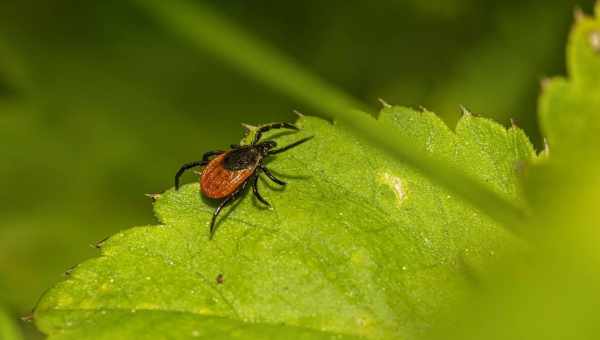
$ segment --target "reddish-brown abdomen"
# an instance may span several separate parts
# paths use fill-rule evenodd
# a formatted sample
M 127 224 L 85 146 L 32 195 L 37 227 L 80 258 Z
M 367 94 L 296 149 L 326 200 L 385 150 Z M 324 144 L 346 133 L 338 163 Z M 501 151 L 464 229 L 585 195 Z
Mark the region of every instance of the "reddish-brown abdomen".
M 223 165 L 223 161 L 227 153 L 224 153 L 211 160 L 207 166 L 203 170 L 200 179 L 200 183 L 202 194 L 209 198 L 216 199 L 221 199 L 230 195 L 234 192 L 253 174 L 255 167 L 234 171 L 226 169 Z

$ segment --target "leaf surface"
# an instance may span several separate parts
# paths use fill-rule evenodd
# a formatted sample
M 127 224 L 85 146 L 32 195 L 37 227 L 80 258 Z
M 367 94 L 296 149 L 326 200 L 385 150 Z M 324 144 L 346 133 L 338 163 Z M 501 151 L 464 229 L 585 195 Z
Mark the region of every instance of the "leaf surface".
M 179 191 L 167 190 L 153 205 L 160 224 L 129 229 L 113 236 L 103 244 L 101 256 L 79 265 L 69 278 L 52 289 L 42 298 L 35 312 L 37 326 L 54 339 L 125 338 L 134 334 L 155 338 L 178 337 L 256 338 L 260 337 L 309 339 L 359 337 L 379 338 L 392 337 L 413 338 L 428 329 L 440 313 L 462 297 L 470 266 L 481 265 L 518 244 L 513 236 L 486 217 L 410 168 L 359 139 L 342 124 L 331 124 L 318 118 L 302 117 L 297 124 L 303 128 L 300 133 L 274 133 L 268 134 L 282 146 L 309 135 L 316 136 L 312 140 L 272 159 L 267 165 L 275 174 L 289 183 L 284 189 L 264 180 L 259 185 L 262 195 L 273 204 L 274 210 L 264 209 L 250 193 L 221 214 L 215 239 L 208 241 L 208 226 L 215 204 L 201 198 L 198 183 L 185 185 Z M 453 133 L 433 114 L 400 107 L 389 107 L 382 110 L 379 121 L 413 140 L 415 149 L 453 164 L 508 200 L 519 202 L 518 177 L 521 166 L 536 156 L 523 132 L 515 127 L 507 129 L 489 120 L 465 114 Z

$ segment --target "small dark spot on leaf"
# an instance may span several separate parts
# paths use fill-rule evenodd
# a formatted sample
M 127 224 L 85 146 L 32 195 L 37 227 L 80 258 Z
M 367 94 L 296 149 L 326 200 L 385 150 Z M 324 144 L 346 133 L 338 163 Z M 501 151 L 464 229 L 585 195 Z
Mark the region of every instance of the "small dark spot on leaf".
M 221 273 L 217 275 L 216 280 L 217 284 L 223 284 L 224 282 L 224 278 L 223 273 L 222 275 Z

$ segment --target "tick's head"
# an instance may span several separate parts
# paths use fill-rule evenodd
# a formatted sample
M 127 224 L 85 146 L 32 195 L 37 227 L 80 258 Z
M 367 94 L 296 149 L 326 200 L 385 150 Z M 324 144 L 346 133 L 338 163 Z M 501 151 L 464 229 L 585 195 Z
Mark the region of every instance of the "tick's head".
M 260 151 L 263 155 L 265 155 L 272 149 L 276 147 L 277 147 L 277 143 L 274 141 L 266 141 L 261 143 L 256 146 Z

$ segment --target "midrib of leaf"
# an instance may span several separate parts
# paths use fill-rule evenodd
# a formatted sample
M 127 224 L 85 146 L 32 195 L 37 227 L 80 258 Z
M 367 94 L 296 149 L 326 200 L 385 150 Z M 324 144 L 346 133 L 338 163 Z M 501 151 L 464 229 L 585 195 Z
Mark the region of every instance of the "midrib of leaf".
M 415 168 L 428 177 L 461 197 L 470 204 L 497 221 L 506 228 L 517 233 L 526 216 L 525 209 L 490 190 L 480 182 L 449 163 L 415 151 L 412 147 L 411 142 L 392 128 L 378 122 L 372 117 L 358 110 L 363 110 L 364 105 L 320 79 L 267 44 L 261 41 L 221 16 L 207 5 L 197 2 L 193 4 L 184 0 L 174 0 L 167 2 L 159 0 L 133 0 L 139 7 L 144 9 L 164 27 L 190 43 L 194 48 L 211 53 L 250 77 L 267 85 L 276 91 L 307 104 L 317 110 L 323 115 L 342 121 L 364 138 L 397 159 Z

